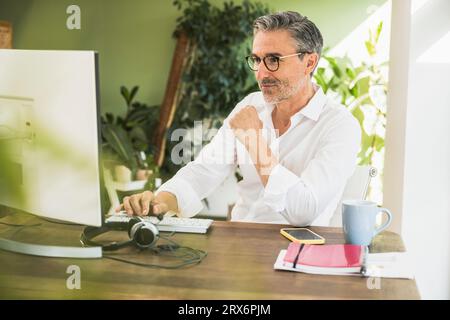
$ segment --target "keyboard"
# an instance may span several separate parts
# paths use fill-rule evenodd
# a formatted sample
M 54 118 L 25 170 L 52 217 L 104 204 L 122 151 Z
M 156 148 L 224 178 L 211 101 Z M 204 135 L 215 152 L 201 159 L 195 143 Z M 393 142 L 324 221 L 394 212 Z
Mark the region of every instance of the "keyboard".
M 152 223 L 157 227 L 159 231 L 177 232 L 188 233 L 198 233 L 202 234 L 206 233 L 214 221 L 210 219 L 190 218 L 184 218 L 164 216 L 162 220 L 160 220 L 155 216 L 140 216 L 145 221 Z M 109 215 L 105 220 L 105 222 L 110 223 L 128 223 L 131 217 L 124 213 L 117 213 L 119 214 Z

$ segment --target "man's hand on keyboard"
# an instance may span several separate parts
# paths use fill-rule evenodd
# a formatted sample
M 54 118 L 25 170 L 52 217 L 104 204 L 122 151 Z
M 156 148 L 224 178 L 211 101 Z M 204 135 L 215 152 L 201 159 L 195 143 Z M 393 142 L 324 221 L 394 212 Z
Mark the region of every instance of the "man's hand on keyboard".
M 144 191 L 146 192 L 136 194 L 129 196 L 123 197 L 123 203 L 114 211 L 119 212 L 124 209 L 128 215 L 136 215 L 140 216 L 153 215 L 151 214 L 158 215 L 167 212 L 169 208 L 167 204 L 158 200 L 155 196 L 153 192 L 149 191 Z

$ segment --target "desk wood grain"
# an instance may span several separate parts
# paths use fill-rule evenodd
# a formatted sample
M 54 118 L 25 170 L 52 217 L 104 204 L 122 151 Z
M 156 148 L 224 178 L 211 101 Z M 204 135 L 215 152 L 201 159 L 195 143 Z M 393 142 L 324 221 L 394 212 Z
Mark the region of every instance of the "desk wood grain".
M 188 268 L 172 270 L 143 268 L 106 259 L 95 259 L 91 260 L 36 257 L 0 251 L 0 298 L 6 299 L 259 299 L 420 299 L 415 280 L 389 279 L 380 279 L 381 289 L 368 289 L 366 278 L 354 277 L 314 275 L 274 270 L 273 265 L 280 250 L 286 248 L 290 242 L 278 233 L 282 225 L 216 221 L 206 235 L 194 234 L 176 234 L 171 238 L 182 245 L 208 251 L 208 256 L 199 264 Z M 41 226 L 12 230 L 13 228 L 0 225 L 0 237 L 34 243 L 60 245 L 79 245 L 80 226 L 57 225 L 43 221 L 34 216 L 4 217 L 3 222 L 26 223 L 42 222 Z M 384 232 L 375 238 L 371 252 L 405 251 L 399 235 L 389 232 Z M 113 254 L 131 260 L 149 263 L 162 260 L 149 252 L 141 252 L 133 248 L 127 248 Z M 328 244 L 345 242 L 340 228 L 311 227 L 311 229 L 325 237 Z M 65 282 L 69 276 L 66 271 L 69 265 L 78 265 L 81 271 L 81 290 L 68 290 Z M 113 232 L 103 239 L 112 240 L 126 239 L 126 233 Z

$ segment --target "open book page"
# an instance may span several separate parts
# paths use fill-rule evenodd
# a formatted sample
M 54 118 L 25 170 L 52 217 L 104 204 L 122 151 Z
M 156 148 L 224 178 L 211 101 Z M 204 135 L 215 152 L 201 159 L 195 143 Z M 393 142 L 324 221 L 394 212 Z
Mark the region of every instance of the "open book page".
M 395 278 L 414 279 L 414 275 L 411 261 L 410 256 L 407 252 L 390 252 L 386 253 L 375 253 L 369 254 L 366 263 L 366 276 L 372 277 Z

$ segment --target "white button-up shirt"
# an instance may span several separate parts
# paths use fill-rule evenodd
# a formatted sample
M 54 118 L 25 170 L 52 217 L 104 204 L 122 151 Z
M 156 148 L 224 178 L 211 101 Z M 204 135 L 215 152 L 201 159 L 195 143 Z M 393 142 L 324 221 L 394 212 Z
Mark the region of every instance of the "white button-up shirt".
M 271 115 L 275 105 L 266 103 L 261 92 L 252 93 L 237 104 L 215 136 L 201 151 L 196 159 L 179 170 L 174 177 L 162 185 L 157 192 L 168 191 L 176 196 L 180 215 L 190 217 L 200 212 L 203 207 L 201 200 L 209 195 L 238 167 L 243 178 L 238 184 L 238 199 L 231 213 L 232 221 L 241 221 L 288 224 L 296 226 L 318 225 L 327 226 L 342 195 L 346 182 L 355 169 L 357 154 L 360 146 L 361 132 L 359 123 L 344 106 L 333 103 L 324 93 L 321 88 L 315 85 L 316 92 L 305 107 L 291 117 L 291 125 L 284 134 L 278 136 L 274 128 Z M 255 106 L 263 125 L 263 134 L 279 163 L 272 169 L 266 186 L 263 185 L 247 150 L 234 135 L 228 123 L 235 113 L 247 105 Z

